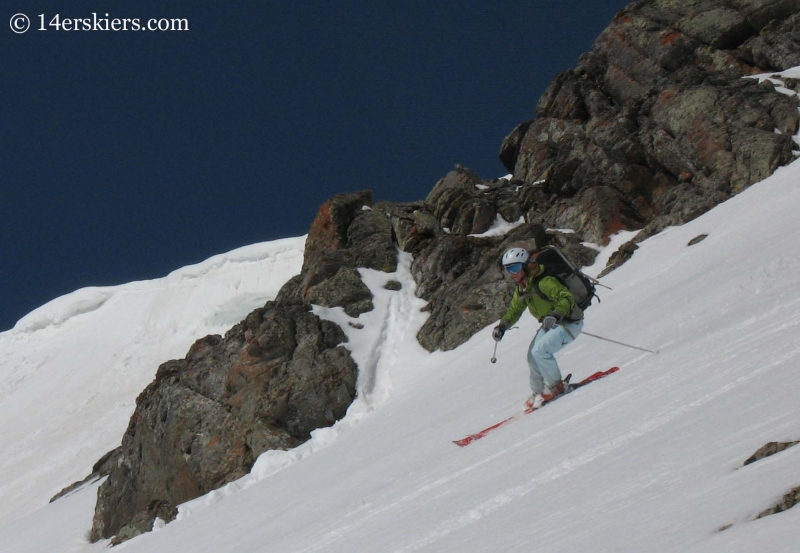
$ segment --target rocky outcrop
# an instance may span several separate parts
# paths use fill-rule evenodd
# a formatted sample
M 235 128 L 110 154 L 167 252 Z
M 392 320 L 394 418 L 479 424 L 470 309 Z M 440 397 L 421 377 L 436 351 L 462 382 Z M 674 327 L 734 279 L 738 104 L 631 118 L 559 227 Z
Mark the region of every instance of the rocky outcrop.
M 307 239 L 304 265 L 301 274 L 289 281 L 275 298 L 222 336 L 208 336 L 196 341 L 184 359 L 165 362 L 158 370 L 154 381 L 138 396 L 135 410 L 105 483 L 100 487 L 91 535 L 92 540 L 116 536 L 118 541 L 151 529 L 156 516 L 168 522 L 175 516 L 177 505 L 217 488 L 248 473 L 259 454 L 267 450 L 293 448 L 309 438 L 311 430 L 330 425 L 343 416 L 356 395 L 357 366 L 343 345 L 347 338 L 339 327 L 312 314 L 310 303 L 342 308 L 353 316 L 372 309 L 371 294 L 360 279 L 356 267 L 395 270 L 396 254 L 388 217 L 371 209 L 371 192 L 338 195 L 322 206 Z
M 574 230 L 579 240 L 603 244 L 617 231 L 643 229 L 636 238 L 638 242 L 668 226 L 690 221 L 793 159 L 793 137 L 800 123 L 796 98 L 777 93 L 773 84 L 741 77 L 800 65 L 800 3 L 796 0 L 698 0 L 682 3 L 660 0 L 637 1 L 620 12 L 574 69 L 556 76 L 536 107 L 536 118 L 518 125 L 503 142 L 499 156 L 512 178 L 487 181 L 459 166 L 436 184 L 423 203 L 375 206 L 388 214 L 400 248 L 416 255 L 412 269 L 420 296 L 429 301 L 430 317 L 417 338 L 426 349 L 452 349 L 501 316 L 510 291 L 496 262 L 503 249 L 511 245 L 544 242 L 543 228 Z M 498 221 L 525 223 L 505 236 L 483 236 Z M 609 271 L 626 262 L 637 248 L 631 242 L 613 257 Z M 576 255 L 591 263 L 590 252 L 572 251 Z
M 500 318 L 508 305 L 513 289 L 503 273 L 499 260 L 504 250 L 518 245 L 534 250 L 551 243 L 557 243 L 574 259 L 582 264 L 591 263 L 596 252 L 581 246 L 579 236 L 544 230 L 540 208 L 548 200 L 539 187 L 524 182 L 501 179 L 485 181 L 468 169 L 458 166 L 434 186 L 433 190 L 423 202 L 400 204 L 378 203 L 374 209 L 387 215 L 400 248 L 414 255 L 411 270 L 417 284 L 417 294 L 428 302 L 426 309 L 430 314 L 417 336 L 419 343 L 428 350 L 451 350 L 465 342 L 478 331 Z M 491 228 L 509 223 L 518 224 L 509 232 L 494 234 Z
M 372 310 L 371 294 L 360 278 L 356 269 L 362 267 L 389 272 L 395 271 L 397 266 L 397 255 L 388 218 L 383 214 L 372 210 L 372 194 L 369 190 L 357 193 L 337 195 L 322 206 L 310 229 L 304 254 L 304 262 L 297 291 L 305 301 L 326 307 L 343 306 L 348 315 L 355 317 L 362 313 Z
M 743 463 L 743 467 L 753 463 L 781 452 L 800 443 L 800 441 L 794 441 L 790 442 L 769 442 L 760 448 Z
M 581 57 L 578 68 L 558 74 L 536 106 L 537 118 L 520 125 L 505 139 L 499 156 L 515 179 L 538 184 L 547 199 L 541 216 L 548 225 L 573 228 L 588 240 L 600 243 L 616 230 L 646 227 L 639 240 L 667 226 L 689 221 L 792 160 L 793 136 L 798 130 L 797 100 L 775 92 L 772 84 L 740 77 L 800 66 L 800 4 L 795 0 L 697 0 L 690 2 L 647 0 L 633 3 L 620 12 L 598 38 L 592 50 Z
M 758 514 L 756 519 L 758 519 L 771 515 L 780 513 L 800 504 L 800 487 L 795 487 L 790 490 L 774 505 Z M 761 447 L 750 457 L 743 463 L 744 467 L 781 452 L 798 444 L 800 441 L 792 441 L 790 442 L 770 442 Z
M 785 494 L 778 503 L 777 503 L 772 507 L 761 512 L 755 519 L 759 519 L 771 515 L 783 512 L 795 506 L 800 503 L 800 487 L 795 487 Z

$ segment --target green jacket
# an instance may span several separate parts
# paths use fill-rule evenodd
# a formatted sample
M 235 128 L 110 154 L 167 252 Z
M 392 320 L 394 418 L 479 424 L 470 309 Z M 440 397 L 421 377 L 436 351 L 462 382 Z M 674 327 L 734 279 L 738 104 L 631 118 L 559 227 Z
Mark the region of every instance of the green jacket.
M 514 325 L 522 315 L 526 307 L 536 319 L 540 321 L 554 310 L 559 312 L 563 317 L 568 317 L 573 310 L 575 303 L 571 292 L 555 278 L 551 276 L 544 276 L 538 282 L 540 291 L 550 299 L 538 295 L 533 283 L 534 279 L 529 279 L 525 289 L 516 288 L 509 308 L 501 319 L 510 327 Z

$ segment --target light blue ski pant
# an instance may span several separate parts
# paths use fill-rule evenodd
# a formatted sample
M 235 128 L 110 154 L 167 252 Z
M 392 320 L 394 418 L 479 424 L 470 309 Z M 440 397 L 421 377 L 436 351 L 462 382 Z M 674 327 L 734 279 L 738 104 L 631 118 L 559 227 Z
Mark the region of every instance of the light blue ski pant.
M 541 393 L 545 386 L 550 387 L 563 379 L 554 355 L 574 340 L 581 333 L 583 326 L 583 320 L 572 323 L 565 323 L 547 331 L 541 328 L 536 333 L 528 349 L 527 359 L 530 369 L 530 383 L 533 394 Z

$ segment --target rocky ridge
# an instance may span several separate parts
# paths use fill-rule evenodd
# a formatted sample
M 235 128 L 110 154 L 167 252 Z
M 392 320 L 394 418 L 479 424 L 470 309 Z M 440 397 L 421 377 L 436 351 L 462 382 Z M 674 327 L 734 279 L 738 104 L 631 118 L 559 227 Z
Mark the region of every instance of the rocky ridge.
M 776 93 L 772 84 L 741 77 L 800 66 L 800 4 L 795 0 L 696 0 L 685 2 L 649 0 L 632 3 L 619 13 L 580 60 L 577 68 L 558 74 L 537 104 L 536 119 L 520 124 L 505 140 L 499 155 L 515 179 L 530 186 L 535 182 L 547 201 L 539 206 L 539 215 L 552 226 L 575 229 L 591 242 L 602 242 L 619 228 L 645 228 L 640 240 L 669 225 L 680 224 L 699 215 L 792 160 L 798 123 L 797 99 Z
M 644 229 L 637 239 L 692 219 L 792 160 L 798 123 L 797 99 L 778 93 L 772 84 L 740 77 L 800 66 L 800 0 L 694 0 L 687 2 L 648 0 L 633 3 L 620 12 L 575 68 L 556 77 L 536 107 L 536 118 L 521 124 L 504 140 L 499 156 L 512 175 L 489 181 L 460 166 L 441 179 L 423 201 L 373 204 L 370 192 L 337 195 L 321 207 L 308 235 L 302 273 L 285 284 L 277 298 L 222 335 L 198 339 L 184 359 L 164 362 L 153 381 L 141 394 L 120 448 L 95 469 L 109 479 L 100 487 L 91 538 L 95 540 L 116 535 L 119 542 L 151 528 L 155 518 L 172 519 L 176 506 L 246 474 L 261 451 L 294 447 L 308 438 L 311 431 L 341 418 L 354 398 L 357 367 L 344 346 L 345 334 L 339 327 L 312 314 L 311 304 L 342 308 L 352 317 L 372 310 L 372 296 L 356 270 L 361 266 L 392 273 L 396 268 L 398 249 L 413 254 L 412 272 L 430 315 L 417 338 L 428 351 L 453 349 L 502 315 L 512 290 L 497 261 L 504 249 L 517 244 L 533 249 L 555 242 L 578 264 L 591 264 L 595 253 L 581 242 L 603 243 L 618 229 Z M 635 244 L 630 244 L 614 258 L 616 266 L 635 253 Z M 499 223 L 517 224 L 504 234 L 490 232 Z

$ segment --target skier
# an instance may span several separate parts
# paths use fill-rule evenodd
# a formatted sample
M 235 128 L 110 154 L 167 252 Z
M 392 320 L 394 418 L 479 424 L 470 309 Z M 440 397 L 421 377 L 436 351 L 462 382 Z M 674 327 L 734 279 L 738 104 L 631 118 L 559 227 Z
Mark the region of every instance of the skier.
M 511 248 L 502 255 L 502 266 L 516 284 L 516 288 L 510 306 L 492 333 L 493 339 L 499 342 L 507 329 L 513 326 L 522 315 L 526 307 L 541 324 L 528 348 L 527 359 L 529 365 L 532 396 L 526 403 L 527 408 L 536 408 L 564 393 L 564 384 L 554 354 L 573 341 L 580 334 L 583 327 L 583 311 L 577 306 L 569 289 L 552 276 L 543 276 L 546 268 L 532 259 L 527 250 L 522 248 Z

